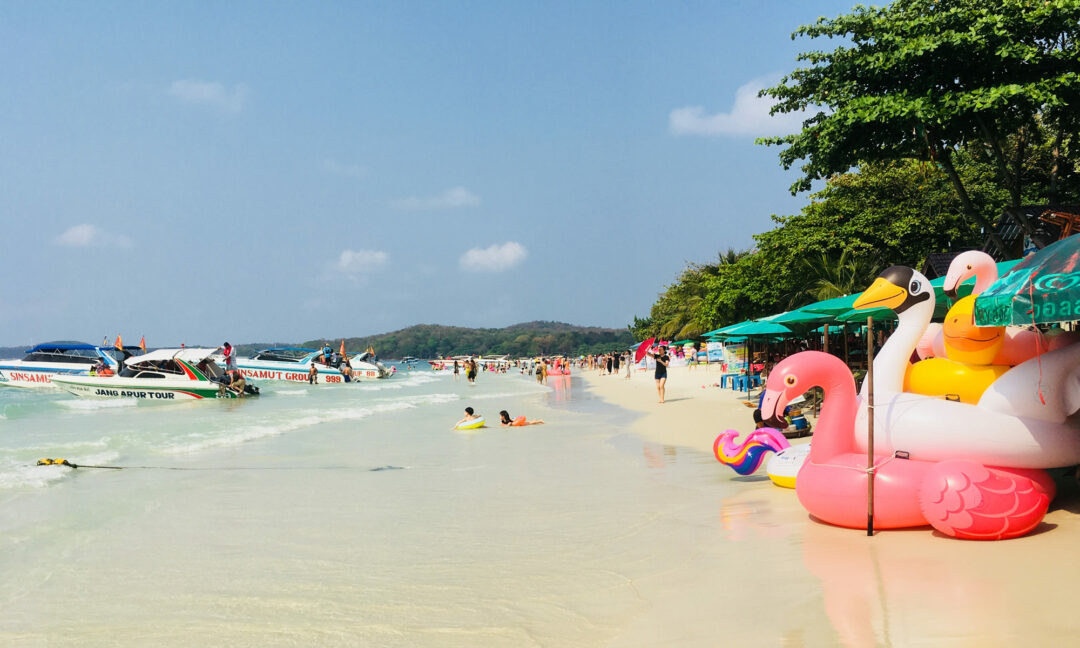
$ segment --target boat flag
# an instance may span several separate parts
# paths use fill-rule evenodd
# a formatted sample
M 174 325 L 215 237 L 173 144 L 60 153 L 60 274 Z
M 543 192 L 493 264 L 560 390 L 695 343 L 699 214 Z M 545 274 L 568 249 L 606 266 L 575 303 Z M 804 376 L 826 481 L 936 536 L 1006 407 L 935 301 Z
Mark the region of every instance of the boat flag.
M 102 347 L 106 347 L 110 346 L 109 340 L 107 336 L 104 336 L 103 340 Z
M 115 344 L 115 348 L 122 351 L 123 350 L 122 339 L 120 334 L 118 334 Z
M 373 345 L 369 345 L 367 352 L 371 354 L 371 355 L 375 355 Z
M 147 352 L 146 351 L 145 335 L 144 337 L 143 335 L 140 341 L 139 346 L 143 353 Z
M 339 352 L 342 357 L 346 357 L 345 343 L 344 339 L 342 339 Z

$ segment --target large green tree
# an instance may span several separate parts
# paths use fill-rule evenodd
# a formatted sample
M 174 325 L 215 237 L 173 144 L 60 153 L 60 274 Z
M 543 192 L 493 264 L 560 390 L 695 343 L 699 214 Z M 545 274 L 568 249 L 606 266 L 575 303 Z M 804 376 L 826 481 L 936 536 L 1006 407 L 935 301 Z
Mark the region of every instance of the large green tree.
M 992 213 L 981 210 L 959 171 L 957 157 L 965 146 L 981 148 L 992 165 L 994 181 L 1007 193 L 1009 206 L 1018 206 L 1024 197 L 1024 164 L 1031 142 L 1050 140 L 1054 158 L 1042 185 L 1056 185 L 1052 198 L 1060 200 L 1060 171 L 1076 163 L 1067 157 L 1076 131 L 1075 107 L 1080 96 L 1080 55 L 1075 44 L 1080 24 L 1080 0 L 898 0 L 884 7 L 857 6 L 848 14 L 799 27 L 792 37 L 839 39 L 842 44 L 830 51 L 818 50 L 802 53 L 797 60 L 807 63 L 782 79 L 778 85 L 762 92 L 777 100 L 773 112 L 811 111 L 800 133 L 763 139 L 763 143 L 784 146 L 779 158 L 786 169 L 801 161 L 802 175 L 791 188 L 793 192 L 809 190 L 812 181 L 830 177 L 863 162 L 908 159 L 932 160 L 945 173 L 957 196 L 966 219 L 983 228 L 1000 254 L 1010 254 L 991 226 Z M 1032 233 L 1032 224 L 1014 214 L 1026 231 Z

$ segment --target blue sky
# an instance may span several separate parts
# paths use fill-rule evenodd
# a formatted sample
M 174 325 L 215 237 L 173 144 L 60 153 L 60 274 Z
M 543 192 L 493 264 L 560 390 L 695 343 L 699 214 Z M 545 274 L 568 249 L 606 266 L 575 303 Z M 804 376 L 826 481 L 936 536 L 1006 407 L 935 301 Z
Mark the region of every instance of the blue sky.
M 753 145 L 754 136 L 789 131 L 792 123 L 771 121 L 752 90 L 790 70 L 809 43 L 788 37 L 799 24 L 848 10 L 851 2 L 611 2 L 173 3 L 0 3 L 0 256 L 7 271 L 0 285 L 0 344 L 145 335 L 150 345 L 286 340 L 367 335 L 421 323 L 497 327 L 538 318 L 620 328 L 644 313 L 687 262 L 711 260 L 726 247 L 749 247 L 752 234 L 770 227 L 769 215 L 796 213 L 808 198 L 788 195 L 792 174 L 780 170 L 775 150 Z

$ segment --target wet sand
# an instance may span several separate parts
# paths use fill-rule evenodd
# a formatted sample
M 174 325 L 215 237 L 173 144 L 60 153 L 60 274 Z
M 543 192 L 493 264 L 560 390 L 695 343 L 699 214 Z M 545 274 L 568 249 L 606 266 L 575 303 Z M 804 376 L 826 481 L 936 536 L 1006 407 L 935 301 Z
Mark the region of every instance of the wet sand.
M 1072 554 L 1080 537 L 1080 494 L 1072 477 L 1059 478 L 1059 494 L 1043 523 L 1029 536 L 1011 541 L 973 542 L 950 539 L 927 528 L 879 532 L 871 538 L 863 531 L 832 527 L 812 520 L 792 491 L 775 487 L 763 476 L 740 477 L 717 462 L 718 480 L 740 483 L 738 494 L 724 499 L 715 519 L 703 522 L 700 549 L 671 570 L 636 583 L 640 595 L 649 603 L 648 611 L 633 620 L 611 646 L 716 645 L 745 641 L 760 645 L 819 646 L 1003 646 L 1021 642 L 1037 645 L 1072 640 L 1080 630 L 1070 586 L 1080 577 L 1080 569 Z M 667 403 L 658 404 L 651 373 L 636 372 L 631 379 L 578 372 L 597 396 L 640 414 L 630 431 L 646 439 L 710 454 L 713 440 L 724 429 L 752 430 L 751 410 L 738 401 L 746 396 L 710 386 L 719 380 L 719 370 L 672 368 L 667 386 Z M 734 551 L 742 560 L 730 560 Z

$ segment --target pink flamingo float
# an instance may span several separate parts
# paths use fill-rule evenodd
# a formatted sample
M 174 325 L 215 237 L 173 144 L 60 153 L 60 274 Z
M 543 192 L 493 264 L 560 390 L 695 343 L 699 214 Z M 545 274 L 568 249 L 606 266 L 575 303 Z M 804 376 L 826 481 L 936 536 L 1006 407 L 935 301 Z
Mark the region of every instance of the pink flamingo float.
M 887 455 L 875 457 L 875 527 L 885 529 L 930 525 L 943 534 L 959 538 L 991 540 L 1021 537 L 1035 528 L 1044 516 L 1056 489 L 1044 470 L 1020 468 L 990 467 L 965 458 L 936 461 L 916 460 Z M 859 406 L 853 377 L 844 362 L 829 354 L 809 350 L 789 357 L 779 363 L 769 375 L 762 407 L 763 417 L 775 416 L 793 399 L 816 385 L 824 390 L 824 401 L 810 453 L 797 478 L 796 491 L 801 504 L 816 518 L 841 527 L 864 528 L 867 521 L 867 454 L 857 450 L 854 429 Z M 968 431 L 952 430 L 960 438 Z M 949 434 L 946 421 L 940 434 Z

